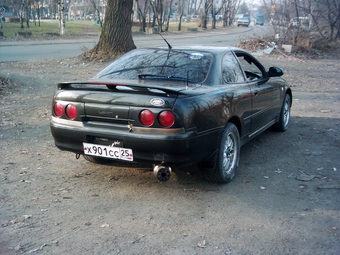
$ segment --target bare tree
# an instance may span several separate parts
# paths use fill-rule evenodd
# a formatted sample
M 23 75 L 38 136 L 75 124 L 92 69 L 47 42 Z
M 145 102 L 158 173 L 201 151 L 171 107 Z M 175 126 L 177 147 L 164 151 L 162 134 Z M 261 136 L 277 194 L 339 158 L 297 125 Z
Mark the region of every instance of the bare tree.
M 204 0 L 199 0 L 199 4 L 197 6 L 197 0 L 195 0 L 195 5 L 194 3 L 195 8 L 194 6 L 195 12 L 195 13 L 199 12 L 197 11 L 200 10 L 203 4 L 203 1 L 206 1 Z
M 232 23 L 232 21 L 239 7 L 241 1 L 237 0 L 226 0 L 222 2 L 223 19 L 223 27 L 226 27 L 231 25 Z
M 291 8 L 292 4 L 291 0 L 284 0 L 280 1 L 274 0 L 266 1 L 268 0 L 263 0 L 264 5 L 267 11 L 267 16 L 270 17 L 271 22 L 273 26 L 274 34 L 275 35 L 280 36 L 284 41 L 287 36 L 287 27 L 285 27 L 289 24 L 287 23 L 291 18 Z
M 143 1 L 140 1 L 136 0 L 136 5 L 138 16 L 138 18 L 140 22 L 140 31 L 142 31 L 146 32 L 147 20 L 147 16 L 150 6 L 150 2 L 149 0 L 145 0 L 143 6 L 141 6 L 143 3 Z
M 178 5 L 179 16 L 178 31 L 181 31 L 182 17 L 183 19 L 184 9 L 184 4 L 185 4 L 184 0 L 179 0 Z
M 115 57 L 136 48 L 132 36 L 132 14 L 133 0 L 108 0 L 107 4 L 105 17 L 104 22 L 99 40 L 97 44 L 93 49 L 88 52 L 84 53 L 84 56 L 93 59 L 106 59 Z
M 279 38 L 279 43 L 288 43 L 300 46 L 314 47 L 318 41 L 323 40 L 319 45 L 324 46 L 326 41 L 337 41 L 340 37 L 340 0 L 262 0 L 265 6 L 271 19 L 272 24 L 277 38 Z
M 163 27 L 162 29 L 163 21 L 163 0 L 151 0 L 150 2 L 152 9 L 153 7 L 154 15 L 154 19 L 156 19 L 158 27 L 158 30 L 161 32 L 163 32 Z
M 28 17 L 29 12 L 28 9 L 30 2 L 25 0 L 22 0 L 21 3 L 21 10 L 20 8 L 19 13 L 21 28 L 24 28 L 24 22 L 26 22 L 26 24 L 27 28 L 31 27 L 29 25 L 29 15 Z
M 322 35 L 327 37 L 331 40 L 336 40 L 340 39 L 340 0 L 320 0 L 314 5 L 312 5 L 311 14 L 315 24 L 315 26 Z M 321 28 L 326 24 L 328 26 L 327 30 Z
M 217 8 L 216 8 L 214 3 L 213 2 L 212 11 L 212 29 L 215 29 L 216 27 L 216 15 L 217 15 L 221 12 L 225 5 L 226 1 L 227 0 L 222 0 L 222 1 L 221 5 Z
M 22 5 L 18 12 L 20 21 L 20 25 L 23 30 L 24 26 L 23 24 L 24 22 L 25 13 L 24 15 L 25 11 L 24 13 L 25 3 L 25 2 L 26 1 L 22 0 Z
M 203 29 L 207 29 L 208 18 L 209 14 L 208 15 L 210 8 L 211 8 L 213 4 L 213 0 L 204 0 L 204 7 L 202 15 L 202 27 Z
M 169 27 L 170 18 L 171 16 L 171 12 L 172 8 L 173 0 L 171 0 L 167 2 L 168 5 L 166 9 L 167 11 L 167 19 L 166 26 L 164 30 L 164 31 L 168 31 Z
M 59 30 L 61 35 L 63 35 L 65 31 L 65 4 L 64 0 L 58 0 L 58 12 L 59 26 Z
M 90 0 L 90 2 L 93 7 L 95 15 L 95 19 L 99 20 L 100 25 L 102 28 L 102 22 L 103 24 L 101 17 L 101 13 L 99 9 L 99 6 L 97 4 L 97 0 Z

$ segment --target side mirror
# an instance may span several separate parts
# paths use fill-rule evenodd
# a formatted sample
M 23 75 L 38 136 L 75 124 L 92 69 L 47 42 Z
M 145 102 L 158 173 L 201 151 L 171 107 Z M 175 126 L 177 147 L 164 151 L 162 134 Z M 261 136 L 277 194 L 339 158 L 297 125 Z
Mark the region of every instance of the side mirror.
M 279 77 L 283 75 L 283 70 L 281 68 L 275 67 L 270 67 L 268 73 L 269 77 Z

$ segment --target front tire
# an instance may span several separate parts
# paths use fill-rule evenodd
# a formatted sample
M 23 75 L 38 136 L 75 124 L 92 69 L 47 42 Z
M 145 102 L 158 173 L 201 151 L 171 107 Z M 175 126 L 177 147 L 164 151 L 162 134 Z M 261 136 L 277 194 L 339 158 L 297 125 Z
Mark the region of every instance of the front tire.
M 279 121 L 275 124 L 274 125 L 274 129 L 278 131 L 284 132 L 288 129 L 290 120 L 291 101 L 291 98 L 289 94 L 286 94 L 284 99 L 280 114 L 279 119 Z
M 240 153 L 240 139 L 238 130 L 236 126 L 232 123 L 228 123 L 223 133 L 217 154 L 216 159 L 214 163 L 213 169 L 207 170 L 204 171 L 205 178 L 209 181 L 220 183 L 227 183 L 231 181 L 235 175 L 239 163 Z

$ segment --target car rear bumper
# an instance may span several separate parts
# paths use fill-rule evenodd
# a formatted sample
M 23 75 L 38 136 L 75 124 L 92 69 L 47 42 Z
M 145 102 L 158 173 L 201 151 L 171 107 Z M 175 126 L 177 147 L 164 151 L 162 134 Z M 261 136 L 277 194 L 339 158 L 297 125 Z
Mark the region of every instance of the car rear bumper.
M 239 26 L 249 26 L 249 23 L 239 22 L 241 23 L 238 23 Z
M 155 163 L 164 162 L 175 165 L 191 164 L 201 162 L 210 157 L 217 149 L 221 128 L 217 128 L 209 131 L 198 133 L 194 130 L 175 132 L 159 132 L 142 132 L 137 129 L 130 129 L 127 127 L 116 128 L 90 127 L 82 125 L 68 125 L 56 122 L 52 119 L 50 123 L 50 127 L 52 135 L 55 141 L 55 145 L 61 150 L 65 150 L 79 154 L 84 154 L 83 142 L 90 143 L 95 143 L 105 145 L 111 145 L 118 142 L 120 147 L 132 149 L 134 162 L 150 162 Z

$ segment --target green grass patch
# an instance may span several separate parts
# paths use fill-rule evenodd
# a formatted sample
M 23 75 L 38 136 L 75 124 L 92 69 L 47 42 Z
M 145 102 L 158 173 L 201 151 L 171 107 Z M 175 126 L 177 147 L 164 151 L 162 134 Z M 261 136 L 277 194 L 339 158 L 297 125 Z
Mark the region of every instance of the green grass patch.
M 59 34 L 59 22 L 56 20 L 42 20 L 39 26 L 39 22 L 30 21 L 28 29 L 25 22 L 24 24 L 24 28 L 21 28 L 20 22 L 3 22 L 1 31 L 2 31 L 5 37 L 16 37 L 19 32 L 31 32 L 31 37 L 40 37 L 48 35 L 54 35 Z M 66 21 L 65 28 L 65 35 L 77 35 L 96 34 L 100 35 L 101 31 L 101 27 L 92 20 L 80 20 L 74 21 Z M 199 26 L 199 22 L 189 22 L 183 21 L 181 24 L 181 31 L 178 31 L 178 22 L 170 22 L 169 27 L 169 32 L 186 32 L 193 28 L 197 28 L 198 31 L 203 30 Z M 132 29 L 133 32 L 139 32 L 139 26 L 133 26 Z M 220 22 L 216 24 L 217 28 L 222 27 Z M 163 30 L 165 29 L 165 25 L 163 25 Z M 135 21 L 134 24 L 139 23 Z
M 5 37 L 13 37 L 17 36 L 18 32 L 31 32 L 33 37 L 47 36 L 46 34 L 59 34 L 59 24 L 57 20 L 49 20 L 47 21 L 41 21 L 39 27 L 39 21 L 35 22 L 31 21 L 29 24 L 29 29 L 26 25 L 26 23 L 23 24 L 25 28 L 21 28 L 20 22 L 6 22 L 2 23 L 2 29 L 0 29 L 3 33 Z M 65 35 L 73 35 L 94 34 L 100 34 L 101 30 L 100 25 L 94 23 L 94 21 L 89 21 L 86 20 L 82 21 L 66 21 L 65 28 Z

